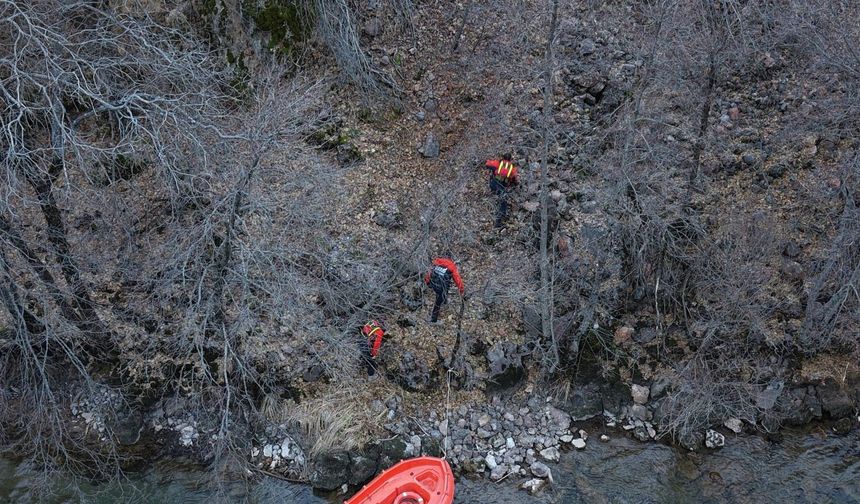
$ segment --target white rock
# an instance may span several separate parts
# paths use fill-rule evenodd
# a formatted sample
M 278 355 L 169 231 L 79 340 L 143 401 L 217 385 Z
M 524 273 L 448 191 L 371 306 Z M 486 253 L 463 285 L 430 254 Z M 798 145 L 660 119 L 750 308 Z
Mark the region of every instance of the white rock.
M 602 434 L 599 439 L 603 442 L 608 442 L 610 439 L 608 435 L 604 434 Z
M 260 453 L 260 449 L 256 447 L 253 447 L 251 451 L 251 456 L 253 457 L 257 457 Z
M 584 429 L 580 429 L 578 432 L 580 436 L 581 439 L 586 440 L 588 439 L 588 435 L 586 431 Z
M 485 456 L 484 462 L 485 460 L 486 467 L 491 470 L 497 467 L 497 463 L 493 454 L 489 453 Z
M 736 433 L 741 433 L 743 428 L 741 420 L 736 418 L 730 418 L 724 422 L 724 426 Z
M 641 405 L 645 404 L 648 400 L 650 392 L 649 388 L 647 387 L 636 384 L 633 384 L 631 388 L 632 397 L 635 403 Z
M 520 488 L 529 491 L 529 493 L 534 494 L 538 493 L 546 484 L 546 481 L 538 478 L 533 478 L 523 483 Z
M 652 425 L 653 424 L 645 422 L 645 426 L 649 437 L 653 439 L 656 438 L 656 431 Z
M 568 434 L 569 435 L 564 435 L 560 437 L 560 441 L 564 443 L 570 443 L 572 442 L 574 438 L 573 436 Z
M 707 448 L 713 449 L 723 447 L 725 444 L 725 437 L 720 433 L 716 431 L 710 429 L 706 431 L 705 442 Z
M 551 448 L 546 448 L 540 451 L 540 456 L 547 461 L 556 462 L 560 459 L 560 454 L 558 449 L 554 447 L 549 447 Z
M 269 444 L 268 444 L 263 447 L 263 456 L 267 458 L 268 458 L 272 457 L 273 453 L 273 446 Z
M 506 448 L 509 449 L 513 449 L 515 446 L 515 442 L 513 438 L 509 437 L 506 440 Z
M 583 449 L 587 446 L 585 440 L 581 439 L 574 439 L 572 443 L 573 446 L 577 449 Z

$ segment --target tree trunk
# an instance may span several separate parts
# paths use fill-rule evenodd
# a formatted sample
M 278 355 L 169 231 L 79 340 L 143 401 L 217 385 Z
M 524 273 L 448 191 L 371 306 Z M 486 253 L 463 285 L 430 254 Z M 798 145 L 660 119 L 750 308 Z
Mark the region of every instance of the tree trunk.
M 31 249 L 12 225 L 11 221 L 0 215 L 0 235 L 12 245 L 23 257 L 42 283 L 59 309 L 62 316 L 82 331 L 85 332 L 89 330 L 89 325 L 85 319 L 68 300 L 57 284 L 49 269 L 38 257 L 35 252 Z
M 52 244 L 55 256 L 63 276 L 71 291 L 71 304 L 79 316 L 76 325 L 83 331 L 90 335 L 103 337 L 107 332 L 96 311 L 94 303 L 90 297 L 88 283 L 83 279 L 78 266 L 72 254 L 61 212 L 52 191 L 53 185 L 53 178 L 62 168 L 62 161 L 57 154 L 52 160 L 49 174 L 39 174 L 33 169 L 27 171 L 26 178 L 36 193 L 44 219 L 46 223 L 48 240 Z
M 14 325 L 16 336 L 23 337 L 27 337 L 32 334 L 40 334 L 44 331 L 44 327 L 39 319 L 25 307 L 18 293 L 17 285 L 13 279 L 5 250 L 0 247 L 0 294 Z
M 540 271 L 541 282 L 540 287 L 540 299 L 542 334 L 544 341 L 549 341 L 551 361 L 548 372 L 553 373 L 559 364 L 559 351 L 555 336 L 551 313 L 553 304 L 550 282 L 548 243 L 548 160 L 551 134 L 550 121 L 552 102 L 552 83 L 554 71 L 553 52 L 553 42 L 557 24 L 558 0 L 553 0 L 551 16 L 544 56 L 543 125 L 543 144 L 541 162 L 540 196 L 541 200 Z
M 711 52 L 707 76 L 707 81 L 702 105 L 700 113 L 699 125 L 696 142 L 693 153 L 693 162 L 691 168 L 689 182 L 690 193 L 697 187 L 701 163 L 701 156 L 704 146 L 704 138 L 707 131 L 709 117 L 713 99 L 713 92 L 716 80 L 716 56 Z

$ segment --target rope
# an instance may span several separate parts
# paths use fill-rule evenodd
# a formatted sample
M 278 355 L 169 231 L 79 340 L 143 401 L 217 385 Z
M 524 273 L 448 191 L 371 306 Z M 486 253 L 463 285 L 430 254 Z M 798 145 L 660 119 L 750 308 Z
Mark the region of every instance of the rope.
M 447 388 L 446 397 L 446 431 L 443 437 L 443 460 L 447 460 L 449 443 L 451 429 L 450 418 L 450 404 L 451 382 L 451 375 L 455 372 L 449 368 L 446 373 Z

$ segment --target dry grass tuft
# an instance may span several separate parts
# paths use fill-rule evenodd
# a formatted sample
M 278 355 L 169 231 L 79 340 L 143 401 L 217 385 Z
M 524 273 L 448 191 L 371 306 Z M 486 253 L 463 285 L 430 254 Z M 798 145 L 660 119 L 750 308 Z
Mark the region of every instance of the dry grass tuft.
M 276 423 L 294 422 L 299 424 L 308 442 L 308 452 L 311 457 L 335 448 L 349 450 L 363 446 L 372 439 L 375 428 L 382 423 L 384 412 L 374 413 L 370 407 L 371 397 L 367 390 L 350 387 L 340 387 L 326 392 L 316 397 L 310 398 L 299 404 L 272 396 L 266 396 L 262 406 L 262 413 L 269 420 Z

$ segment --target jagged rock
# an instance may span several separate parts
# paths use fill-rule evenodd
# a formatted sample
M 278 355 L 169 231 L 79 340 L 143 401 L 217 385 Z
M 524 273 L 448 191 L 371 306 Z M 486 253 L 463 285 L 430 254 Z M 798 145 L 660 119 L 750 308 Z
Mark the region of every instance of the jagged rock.
M 741 420 L 736 418 L 730 418 L 724 422 L 724 426 L 729 429 L 733 432 L 738 434 L 741 433 L 743 428 Z
M 829 382 L 824 385 L 817 387 L 818 395 L 821 405 L 822 410 L 828 414 L 832 419 L 836 420 L 850 416 L 854 410 L 854 404 L 847 394 L 842 390 L 833 382 Z
M 756 398 L 756 405 L 763 410 L 769 410 L 773 408 L 783 389 L 783 381 L 773 381 L 763 390 L 759 392 L 758 396 Z
M 537 461 L 530 465 L 529 469 L 530 469 L 531 474 L 539 478 L 546 478 L 552 480 L 552 474 L 550 468 L 545 464 L 541 462 Z
M 419 151 L 424 157 L 429 158 L 437 158 L 440 153 L 440 144 L 434 133 L 430 132 L 426 136 L 424 144 Z
M 586 442 L 584 439 L 578 438 L 577 439 L 573 439 L 572 443 L 573 447 L 579 450 L 584 449 L 586 446 Z
M 336 489 L 347 482 L 349 478 L 350 460 L 349 455 L 342 451 L 324 453 L 316 457 L 313 462 L 313 469 L 310 475 L 310 483 L 315 488 L 327 491 L 331 491 Z
M 590 419 L 601 414 L 604 410 L 604 404 L 599 387 L 595 384 L 587 384 L 575 387 L 569 399 L 569 403 L 567 408 L 573 421 L 582 421 Z
M 644 405 L 648 400 L 650 392 L 649 388 L 641 385 L 633 384 L 631 388 L 631 392 L 632 398 L 635 403 L 639 405 Z
M 672 383 L 671 378 L 665 375 L 660 375 L 651 383 L 649 397 L 651 400 L 661 398 Z
M 519 348 L 515 343 L 505 341 L 497 343 L 490 348 L 486 354 L 489 370 L 489 379 L 495 386 L 503 388 L 511 386 L 519 382 L 525 375 L 525 370 L 522 361 L 522 355 Z
M 385 468 L 389 467 L 406 458 L 406 443 L 399 437 L 382 441 L 379 445 L 379 466 Z
M 367 452 L 369 453 L 358 453 L 350 455 L 350 469 L 349 484 L 356 486 L 364 484 L 372 478 L 378 471 L 378 453 Z
M 725 437 L 720 433 L 716 431 L 710 429 L 706 431 L 705 438 L 705 444 L 707 448 L 713 449 L 723 447 L 725 444 Z
M 558 448 L 553 447 L 543 449 L 539 452 L 540 456 L 547 461 L 556 462 L 560 459 L 560 454 Z
M 494 455 L 490 453 L 489 453 L 484 457 L 485 465 L 486 467 L 491 470 L 497 467 L 497 463 Z
M 532 494 L 536 494 L 541 491 L 546 484 L 546 480 L 534 478 L 523 483 L 520 488 L 528 491 Z
M 565 431 L 570 427 L 572 420 L 569 414 L 553 406 L 548 406 L 546 410 L 546 416 L 548 420 L 548 427 L 556 432 Z
M 602 412 L 606 415 L 614 417 L 620 417 L 623 409 L 631 396 L 631 392 L 629 388 L 620 383 L 615 383 L 601 390 L 602 398 Z

